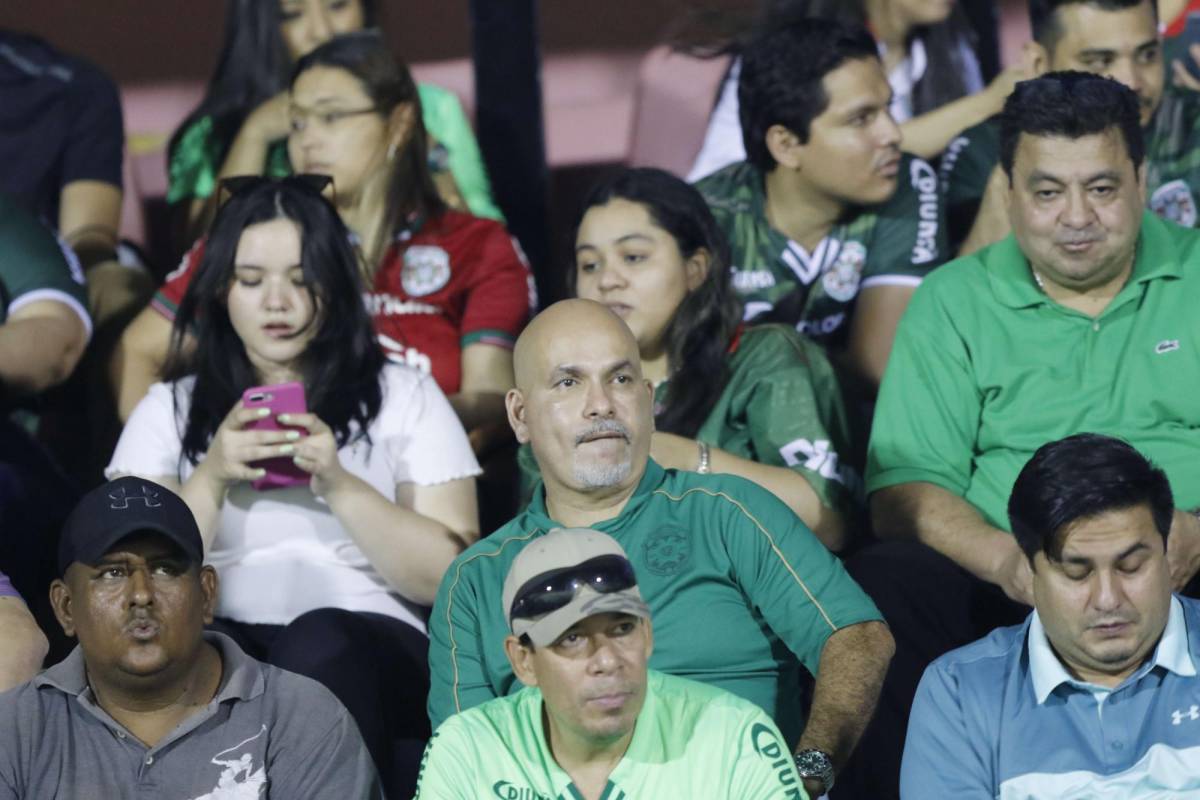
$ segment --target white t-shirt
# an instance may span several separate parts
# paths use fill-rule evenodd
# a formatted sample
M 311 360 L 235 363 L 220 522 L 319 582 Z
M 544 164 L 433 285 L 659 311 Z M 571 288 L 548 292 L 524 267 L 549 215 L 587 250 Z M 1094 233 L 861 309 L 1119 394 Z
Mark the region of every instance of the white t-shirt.
M 217 615 L 248 623 L 286 624 L 307 611 L 327 607 L 386 614 L 425 630 L 421 609 L 390 590 L 325 503 L 304 486 L 259 491 L 242 481 L 231 487 L 222 506 L 216 537 L 206 560 L 219 571 L 220 586 Z M 362 438 L 338 451 L 343 466 L 389 499 L 395 499 L 397 484 L 432 485 L 477 475 L 481 472 L 459 419 L 434 381 L 414 369 L 389 363 L 382 372 L 384 395 L 380 411 L 369 427 L 370 445 Z M 185 482 L 195 468 L 180 455 L 194 377 L 173 384 L 155 383 L 133 412 L 122 433 L 105 475 L 136 474 L 144 477 L 169 476 Z

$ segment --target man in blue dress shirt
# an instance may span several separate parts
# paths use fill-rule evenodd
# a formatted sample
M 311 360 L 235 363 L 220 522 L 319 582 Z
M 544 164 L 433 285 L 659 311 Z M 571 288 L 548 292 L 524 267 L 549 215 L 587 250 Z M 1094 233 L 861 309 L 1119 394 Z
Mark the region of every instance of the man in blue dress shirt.
M 1035 610 L 1022 625 L 996 630 L 987 637 L 937 659 L 924 673 L 912 708 L 901 773 L 901 798 L 997 798 L 1046 799 L 1200 797 L 1200 601 L 1171 595 L 1168 541 L 1174 505 L 1167 476 L 1122 440 L 1094 434 L 1079 434 L 1042 446 L 1022 470 L 1010 496 L 1008 510 L 1013 532 L 1032 567 Z

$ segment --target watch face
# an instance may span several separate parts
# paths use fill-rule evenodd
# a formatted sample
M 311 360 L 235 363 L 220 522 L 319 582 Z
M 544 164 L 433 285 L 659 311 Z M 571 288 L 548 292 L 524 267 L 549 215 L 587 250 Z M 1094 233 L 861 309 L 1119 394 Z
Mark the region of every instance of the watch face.
M 824 752 L 817 750 L 803 750 L 794 757 L 797 770 L 802 777 L 819 779 L 825 784 L 826 790 L 832 786 L 833 768 L 830 757 Z

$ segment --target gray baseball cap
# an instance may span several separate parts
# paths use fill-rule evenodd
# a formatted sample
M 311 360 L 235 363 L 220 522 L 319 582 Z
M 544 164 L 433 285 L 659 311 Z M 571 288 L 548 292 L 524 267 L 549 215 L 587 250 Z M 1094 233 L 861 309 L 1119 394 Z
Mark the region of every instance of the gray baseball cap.
M 506 618 L 514 635 L 527 635 L 536 646 L 549 646 L 580 620 L 605 612 L 625 613 L 649 619 L 650 612 L 638 589 L 632 566 L 625 551 L 611 536 L 595 530 L 558 528 L 527 544 L 515 558 L 505 579 L 502 598 Z M 523 607 L 514 609 L 519 600 Z M 535 613 L 544 607 L 544 613 Z

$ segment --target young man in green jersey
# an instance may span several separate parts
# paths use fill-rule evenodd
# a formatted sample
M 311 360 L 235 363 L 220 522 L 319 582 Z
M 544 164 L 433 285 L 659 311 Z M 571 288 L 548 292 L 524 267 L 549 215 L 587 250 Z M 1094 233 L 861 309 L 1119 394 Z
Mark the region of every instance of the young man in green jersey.
M 759 705 L 778 724 L 790 748 L 821 751 L 831 769 L 844 762 L 869 718 L 892 651 L 891 637 L 873 605 L 827 549 L 785 504 L 761 486 L 736 476 L 665 470 L 649 457 L 653 392 L 642 376 L 637 341 L 620 317 L 598 302 L 577 299 L 559 302 L 536 316 L 518 340 L 514 356 L 517 387 L 506 396 L 510 422 L 520 442 L 529 442 L 543 479 L 526 511 L 458 556 L 442 582 L 430 620 L 430 718 L 435 728 L 448 716 L 520 688 L 503 649 L 510 625 L 495 600 L 512 560 L 525 547 L 558 526 L 602 529 L 622 544 L 639 575 L 641 589 L 656 618 L 653 668 L 724 688 Z M 802 668 L 816 677 L 807 721 L 801 697 Z M 815 769 L 805 777 L 809 793 L 818 797 L 825 787 Z
M 873 39 L 864 28 L 827 20 L 807 19 L 758 34 L 745 48 L 739 80 L 739 103 L 747 160 L 721 170 L 697 183 L 731 244 L 734 285 L 744 302 L 747 320 L 785 322 L 825 345 L 872 396 L 882 375 L 897 322 L 920 279 L 946 258 L 941 202 L 936 173 L 927 162 L 901 153 L 901 132 L 887 109 L 892 95 Z
M 647 669 L 654 642 L 650 611 L 639 591 L 635 572 L 619 542 L 604 533 L 588 529 L 557 529 L 528 544 L 514 560 L 503 583 L 502 608 L 510 630 L 504 641 L 506 659 L 525 688 L 450 717 L 437 729 L 425 753 L 417 795 L 418 800 L 473 800 L 480 797 L 627 800 L 650 797 L 659 800 L 797 800 L 808 797 L 780 732 L 761 708 L 726 691 Z
M 1160 216 L 1191 228 L 1200 223 L 1197 195 L 1200 190 L 1200 94 L 1180 81 L 1192 81 L 1177 59 L 1171 66 L 1173 74 L 1184 73 L 1174 86 L 1168 86 L 1155 0 L 1036 0 L 1029 5 L 1033 40 L 1025 46 L 1035 75 L 1051 70 L 1080 70 L 1112 77 L 1136 92 L 1146 145 L 1146 205 Z M 953 240 L 966 236 L 961 252 L 968 253 L 1002 238 L 1010 230 L 1005 207 L 1006 174 L 998 167 L 1000 142 L 997 117 L 964 131 L 949 144 L 939 167 Z
M 1178 503 L 1167 551 L 1175 589 L 1182 589 L 1200 568 L 1200 521 L 1187 510 L 1200 505 L 1200 386 L 1200 319 L 1195 312 L 1200 290 L 1200 232 L 1166 222 L 1144 209 L 1144 149 L 1137 94 L 1115 80 L 1081 72 L 1058 72 L 1018 84 L 1001 115 L 1001 163 L 1012 184 L 1005 199 L 1013 236 L 938 270 L 918 290 L 899 329 L 887 377 L 880 391 L 869 450 L 866 484 L 877 535 L 891 539 L 857 554 L 848 568 L 879 604 L 897 636 L 897 656 L 869 734 L 873 764 L 895 765 L 903 742 L 905 717 L 922 670 L 932 660 L 987 633 L 991 627 L 1023 620 L 1035 596 L 1029 562 L 1010 533 L 1005 506 L 1018 472 L 1042 443 L 1089 430 L 1126 439 L 1167 471 Z

